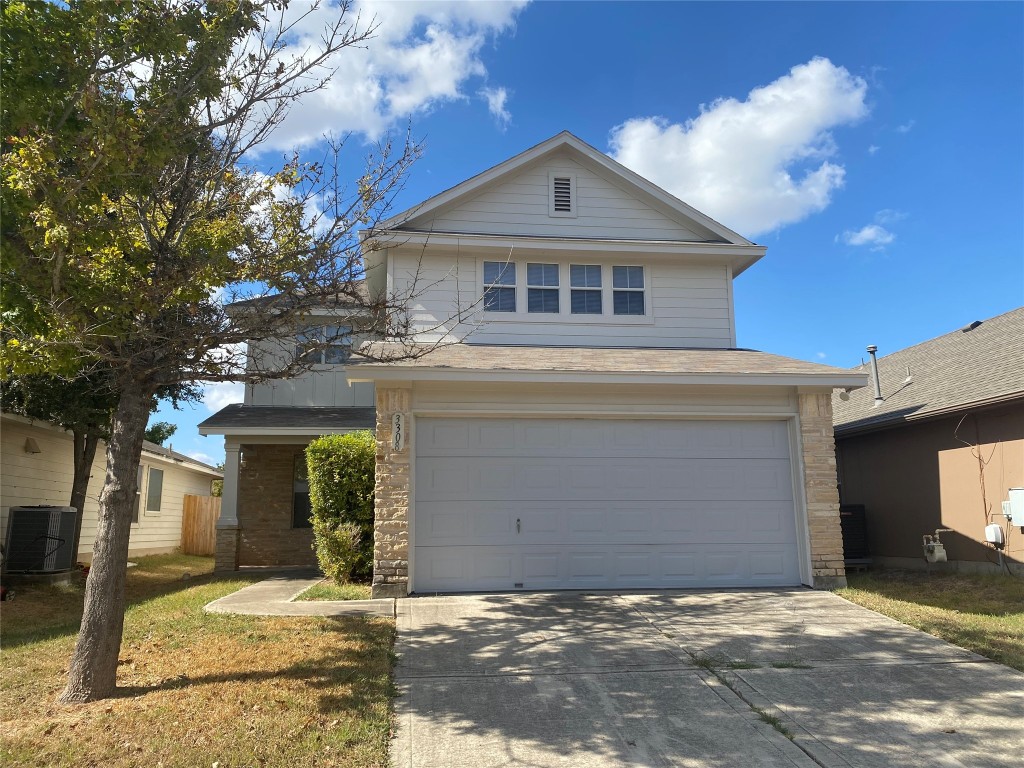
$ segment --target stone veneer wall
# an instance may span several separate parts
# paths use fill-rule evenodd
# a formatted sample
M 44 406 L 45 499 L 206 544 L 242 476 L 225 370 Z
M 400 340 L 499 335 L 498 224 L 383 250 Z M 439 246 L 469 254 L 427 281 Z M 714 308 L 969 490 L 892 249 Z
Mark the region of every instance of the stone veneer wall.
M 813 587 L 827 589 L 843 587 L 847 584 L 845 570 L 842 536 L 840 524 L 835 447 L 830 394 L 798 394 L 804 482 L 810 543 Z
M 260 444 L 242 446 L 247 465 L 240 469 L 238 493 L 238 564 L 242 566 L 314 566 L 318 563 L 312 547 L 313 537 L 312 528 L 292 528 L 294 461 L 303 460 L 304 445 L 276 445 Z M 225 531 L 225 550 L 231 546 Z M 218 535 L 218 551 L 223 537 Z
M 372 597 L 403 597 L 408 593 L 409 575 L 409 537 L 408 520 L 410 485 L 410 470 L 409 457 L 412 449 L 410 407 L 412 389 L 388 387 L 378 384 L 376 391 L 376 446 L 374 549 L 374 561 L 372 591 Z M 392 416 L 397 413 L 405 413 L 407 434 L 403 451 L 392 450 Z

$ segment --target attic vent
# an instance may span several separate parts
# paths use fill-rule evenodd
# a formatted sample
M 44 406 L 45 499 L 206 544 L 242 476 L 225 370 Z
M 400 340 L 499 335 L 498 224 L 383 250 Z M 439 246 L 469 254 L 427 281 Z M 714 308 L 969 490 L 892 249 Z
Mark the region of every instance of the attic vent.
M 549 174 L 549 212 L 550 216 L 567 217 L 576 217 L 576 179 L 574 173 L 554 171 Z
M 568 177 L 555 177 L 553 181 L 554 207 L 555 211 L 562 212 L 571 212 L 571 179 Z
M 969 332 L 973 330 L 982 324 L 982 321 L 974 321 L 960 330 L 965 333 Z

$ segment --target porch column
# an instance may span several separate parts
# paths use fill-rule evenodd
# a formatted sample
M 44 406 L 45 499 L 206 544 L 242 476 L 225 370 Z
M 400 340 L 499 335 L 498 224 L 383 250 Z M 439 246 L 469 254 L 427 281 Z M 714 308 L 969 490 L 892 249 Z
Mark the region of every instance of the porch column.
M 376 452 L 374 534 L 374 555 L 372 597 L 404 597 L 409 593 L 409 526 L 410 466 L 409 457 L 412 450 L 411 417 L 411 385 L 385 386 L 378 382 L 376 390 Z M 393 424 L 395 415 L 400 415 L 407 433 L 404 438 L 396 441 L 393 434 Z
M 847 586 L 840 519 L 834 434 L 832 416 L 831 392 L 800 392 L 798 396 L 804 491 L 807 509 L 813 587 L 821 589 L 841 588 Z
M 233 571 L 238 569 L 238 556 L 240 532 L 237 510 L 241 447 L 239 443 L 225 439 L 225 463 L 220 515 L 217 522 L 215 565 L 215 571 Z

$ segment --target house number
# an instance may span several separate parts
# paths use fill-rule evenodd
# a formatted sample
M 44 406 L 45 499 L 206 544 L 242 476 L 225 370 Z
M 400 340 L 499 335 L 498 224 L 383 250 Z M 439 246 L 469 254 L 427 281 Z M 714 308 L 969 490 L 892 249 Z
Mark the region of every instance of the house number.
M 393 450 L 397 452 L 404 450 L 405 442 L 405 421 L 404 414 L 398 413 L 393 415 L 392 425 L 393 445 Z

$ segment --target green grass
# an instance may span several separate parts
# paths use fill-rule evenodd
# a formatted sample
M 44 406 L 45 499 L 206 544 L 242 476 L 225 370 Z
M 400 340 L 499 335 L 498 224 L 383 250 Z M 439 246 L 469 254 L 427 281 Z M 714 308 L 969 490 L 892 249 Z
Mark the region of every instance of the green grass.
M 306 590 L 295 599 L 299 601 L 338 601 L 371 599 L 371 586 L 366 584 L 336 584 L 329 580 L 325 580 Z
M 253 579 L 213 577 L 212 559 L 163 556 L 142 559 L 128 572 L 128 604 L 115 699 L 67 707 L 56 703 L 80 619 L 83 586 L 18 588 L 16 600 L 2 604 L 0 667 L 0 764 L 7 766 L 203 766 L 342 766 L 373 768 L 386 765 L 391 713 L 394 623 L 386 619 L 225 616 L 202 611 L 208 602 L 243 587 Z
M 836 592 L 844 598 L 1015 669 L 1024 671 L 1024 579 L 998 574 L 929 573 L 916 571 L 874 571 L 869 573 L 848 575 L 849 587 Z

